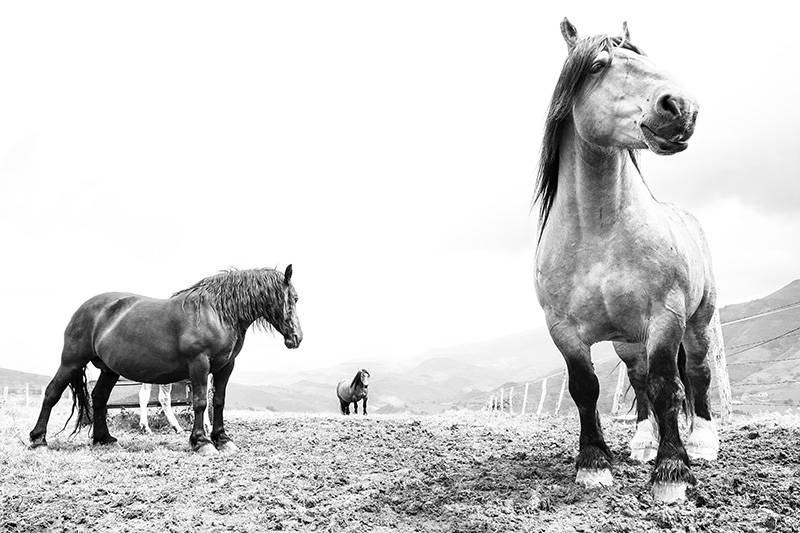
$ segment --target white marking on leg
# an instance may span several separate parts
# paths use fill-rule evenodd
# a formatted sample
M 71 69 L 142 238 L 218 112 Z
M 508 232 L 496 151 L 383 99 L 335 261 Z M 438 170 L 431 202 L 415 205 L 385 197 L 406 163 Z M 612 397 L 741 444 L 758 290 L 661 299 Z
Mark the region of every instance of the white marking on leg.
M 638 423 L 636 432 L 630 443 L 631 453 L 631 459 L 641 462 L 647 462 L 655 458 L 658 450 L 658 440 L 653 422 L 648 418 Z
M 717 459 L 719 447 L 719 440 L 715 424 L 713 420 L 706 420 L 695 416 L 692 426 L 692 430 L 686 444 L 686 449 L 690 458 L 695 459 L 703 459 L 713 461 Z

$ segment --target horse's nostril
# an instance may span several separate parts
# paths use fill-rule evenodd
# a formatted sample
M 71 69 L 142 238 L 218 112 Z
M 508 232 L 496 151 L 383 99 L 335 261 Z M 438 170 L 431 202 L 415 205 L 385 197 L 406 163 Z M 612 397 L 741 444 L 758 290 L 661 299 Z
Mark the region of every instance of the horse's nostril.
M 680 101 L 670 94 L 664 94 L 658 98 L 656 105 L 657 111 L 662 115 L 672 118 L 681 116 Z

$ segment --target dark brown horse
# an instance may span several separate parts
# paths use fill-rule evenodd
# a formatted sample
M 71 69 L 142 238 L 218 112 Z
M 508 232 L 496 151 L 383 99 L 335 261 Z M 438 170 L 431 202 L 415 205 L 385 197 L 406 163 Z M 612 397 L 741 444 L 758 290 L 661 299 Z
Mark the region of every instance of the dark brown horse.
M 336 390 L 338 398 L 340 402 L 341 413 L 345 415 L 350 415 L 349 405 L 352 403 L 354 407 L 354 413 L 358 415 L 358 402 L 363 399 L 363 414 L 367 415 L 367 407 L 368 391 L 370 375 L 366 369 L 360 369 L 351 381 L 343 380 L 338 383 Z
M 236 446 L 225 433 L 223 415 L 226 388 L 236 357 L 242 348 L 246 332 L 251 325 L 270 330 L 274 328 L 282 335 L 287 348 L 297 348 L 302 340 L 302 332 L 296 310 L 297 294 L 291 282 L 292 268 L 290 264 L 284 273 L 273 269 L 231 270 L 204 279 L 167 299 L 155 299 L 127 293 L 106 293 L 91 298 L 76 311 L 66 329 L 60 367 L 45 391 L 41 413 L 30 435 L 32 448 L 47 445 L 45 436 L 51 411 L 69 384 L 73 394 L 73 413 L 78 410 L 75 433 L 86 423 L 93 426 L 93 443 L 107 445 L 117 440 L 109 434 L 106 417 L 109 394 L 120 376 L 138 382 L 162 384 L 190 379 L 192 386 L 194 421 L 189 440 L 194 450 L 205 454 L 236 450 Z M 207 379 L 210 373 L 214 377 L 213 424 L 210 439 L 205 435 L 202 415 L 207 405 Z M 92 392 L 90 407 L 85 371 L 90 362 L 102 371 Z
M 719 445 L 708 402 L 710 375 L 707 355 L 711 338 L 719 332 L 715 325 L 716 290 L 707 243 L 698 222 L 687 211 L 656 201 L 640 175 L 636 151 L 646 149 L 665 156 L 686 150 L 695 127 L 699 104 L 671 74 L 656 67 L 631 41 L 626 24 L 620 37 L 597 36 L 580 38 L 574 26 L 565 19 L 560 26 L 569 52 L 553 95 L 545 128 L 536 198 L 540 207 L 540 231 L 536 257 L 535 285 L 551 336 L 565 359 L 569 375 L 569 389 L 580 416 L 581 428 L 576 481 L 589 485 L 611 484 L 611 453 L 604 440 L 596 407 L 599 389 L 590 354 L 591 344 L 612 340 L 625 363 L 639 403 L 639 427 L 632 447 L 646 460 L 648 447 L 657 451 L 652 476 L 654 498 L 666 501 L 685 498 L 686 485 L 694 482 L 687 455 L 715 459 Z M 679 434 L 678 415 L 683 405 L 693 417 L 692 433 L 685 448 Z

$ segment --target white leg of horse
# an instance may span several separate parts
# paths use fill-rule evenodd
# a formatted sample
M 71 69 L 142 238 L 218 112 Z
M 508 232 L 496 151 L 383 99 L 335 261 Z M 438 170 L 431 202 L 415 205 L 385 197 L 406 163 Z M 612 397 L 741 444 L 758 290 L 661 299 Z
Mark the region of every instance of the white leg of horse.
M 167 384 L 165 385 L 159 385 L 159 401 L 170 425 L 177 434 L 182 435 L 184 431 L 177 419 L 171 406 L 171 396 L 172 384 Z
M 147 416 L 147 408 L 151 392 L 151 384 L 142 383 L 139 393 L 140 419 L 139 428 L 141 432 L 151 434 L 152 432 L 149 426 Z
M 636 432 L 630 443 L 631 453 L 631 459 L 644 463 L 649 461 L 655 459 L 659 444 L 655 429 L 651 419 L 648 418 L 638 423 Z
M 699 417 L 693 418 L 692 430 L 687 441 L 686 448 L 688 454 L 691 459 L 703 459 L 713 461 L 717 459 L 719 447 L 719 440 L 715 424 L 713 420 L 705 420 Z
M 207 405 L 206 409 L 203 413 L 203 419 L 204 427 L 210 435 L 212 428 L 212 424 L 210 420 L 209 412 L 213 407 L 213 375 L 209 375 L 207 385 L 208 389 L 208 393 L 207 395 L 209 399 Z

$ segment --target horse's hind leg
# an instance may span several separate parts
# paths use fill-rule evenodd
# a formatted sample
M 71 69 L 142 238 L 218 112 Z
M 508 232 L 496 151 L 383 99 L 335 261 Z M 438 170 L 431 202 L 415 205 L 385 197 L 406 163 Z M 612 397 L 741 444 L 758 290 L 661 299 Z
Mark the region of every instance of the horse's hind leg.
M 590 347 L 578 339 L 574 332 L 557 328 L 550 328 L 553 339 L 566 361 L 569 377 L 569 391 L 578 409 L 581 425 L 578 455 L 575 462 L 577 471 L 576 482 L 587 486 L 612 485 L 611 467 L 612 455 L 604 440 L 597 409 L 597 401 L 599 394 L 599 382 L 596 376 L 591 359 Z
M 46 438 L 46 432 L 48 423 L 52 409 L 60 399 L 65 389 L 74 378 L 82 372 L 84 366 L 66 365 L 62 363 L 55 375 L 46 388 L 42 403 L 42 407 L 37 422 L 29 435 L 31 443 L 31 448 L 35 448 L 47 445 Z
M 712 355 L 709 350 L 711 336 L 720 334 L 720 328 L 713 322 L 706 327 L 697 327 L 690 322 L 684 335 L 683 342 L 686 353 L 686 378 L 689 391 L 688 397 L 691 402 L 690 411 L 693 415 L 691 432 L 685 446 L 690 458 L 695 459 L 716 460 L 719 448 L 719 440 L 716 428 L 711 416 L 710 404 L 708 392 L 711 380 L 711 374 L 708 357 Z M 721 337 L 718 342 L 718 346 L 723 346 Z
M 349 415 L 350 414 L 349 409 L 349 402 L 343 401 L 345 400 L 340 399 L 340 406 L 341 414 L 345 415 Z
M 112 444 L 118 440 L 110 435 L 107 424 L 107 403 L 112 390 L 120 376 L 107 368 L 103 368 L 95 386 L 91 393 L 93 405 L 94 421 L 94 430 L 92 439 L 94 444 Z
M 138 395 L 140 410 L 140 417 L 139 428 L 142 433 L 151 434 L 152 432 L 148 423 L 148 406 L 151 393 L 152 385 L 148 383 L 142 383 Z
M 614 342 L 613 345 L 616 352 L 626 365 L 628 377 L 635 394 L 637 415 L 637 429 L 630 443 L 631 459 L 642 462 L 646 462 L 655 458 L 658 446 L 658 440 L 653 423 L 650 418 L 649 402 L 647 396 L 646 380 L 647 376 L 647 357 L 644 345 L 637 343 L 622 343 Z

